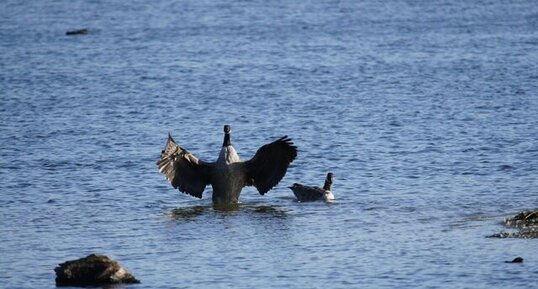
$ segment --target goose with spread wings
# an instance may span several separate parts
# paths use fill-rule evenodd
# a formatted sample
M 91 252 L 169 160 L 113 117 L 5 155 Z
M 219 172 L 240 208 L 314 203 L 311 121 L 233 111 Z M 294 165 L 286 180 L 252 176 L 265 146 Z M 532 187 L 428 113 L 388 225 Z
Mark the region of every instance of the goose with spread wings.
M 238 203 L 241 190 L 246 186 L 254 186 L 262 196 L 279 183 L 284 176 L 290 164 L 297 157 L 297 148 L 286 135 L 275 141 L 260 147 L 252 158 L 247 161 L 241 161 L 236 151 L 231 144 L 231 129 L 230 125 L 225 125 L 223 146 L 216 162 L 206 162 L 199 159 L 182 147 L 178 145 L 170 135 L 157 163 L 159 170 L 168 180 L 174 188 L 182 192 L 198 198 L 202 198 L 202 193 L 207 185 L 211 185 L 213 189 L 212 199 L 214 205 Z

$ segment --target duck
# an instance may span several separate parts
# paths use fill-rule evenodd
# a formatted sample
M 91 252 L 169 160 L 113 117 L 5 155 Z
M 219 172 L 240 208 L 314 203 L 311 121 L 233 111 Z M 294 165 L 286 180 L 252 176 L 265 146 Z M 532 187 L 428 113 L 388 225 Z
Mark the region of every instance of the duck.
M 297 148 L 287 135 L 260 147 L 251 159 L 242 161 L 231 143 L 231 125 L 224 125 L 224 138 L 221 150 L 215 162 L 207 162 L 198 158 L 181 146 L 177 144 L 169 133 L 165 147 L 156 163 L 160 173 L 164 175 L 173 187 L 183 193 L 201 199 L 207 185 L 212 185 L 212 200 L 214 205 L 221 205 L 238 204 L 241 191 L 246 186 L 254 186 L 261 195 L 265 195 L 270 190 L 279 183 L 286 173 L 288 168 L 297 156 Z
M 298 183 L 294 183 L 293 185 L 289 187 L 293 192 L 299 202 L 304 202 L 322 200 L 326 202 L 331 202 L 334 200 L 334 196 L 331 190 L 331 186 L 334 178 L 333 173 L 329 172 L 326 177 L 325 182 L 323 188 L 315 186 L 306 186 Z

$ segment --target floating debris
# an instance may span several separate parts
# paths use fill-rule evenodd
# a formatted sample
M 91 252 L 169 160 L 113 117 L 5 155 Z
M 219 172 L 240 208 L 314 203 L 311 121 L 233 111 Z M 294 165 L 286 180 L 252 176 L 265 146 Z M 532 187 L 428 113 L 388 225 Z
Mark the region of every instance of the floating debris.
M 56 273 L 56 286 L 92 286 L 109 284 L 128 283 L 141 283 L 136 278 L 125 269 L 120 266 L 118 262 L 112 260 L 107 256 L 91 254 L 86 257 L 75 260 L 67 261 L 58 265 L 54 270 Z
M 525 228 L 538 228 L 538 209 L 537 209 L 533 211 L 524 211 L 518 214 L 512 218 L 505 219 L 504 222 L 505 225 L 510 227 Z
M 513 232 L 502 232 L 494 234 L 487 237 L 496 238 L 538 238 L 538 209 L 530 211 L 524 211 L 519 213 L 512 218 L 508 218 L 504 219 L 503 224 L 507 227 L 514 228 L 519 231 Z

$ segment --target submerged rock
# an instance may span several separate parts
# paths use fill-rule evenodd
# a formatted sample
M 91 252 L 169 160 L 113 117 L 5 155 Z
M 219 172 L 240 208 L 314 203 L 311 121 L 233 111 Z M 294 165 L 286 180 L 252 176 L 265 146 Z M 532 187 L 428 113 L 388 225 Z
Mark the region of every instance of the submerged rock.
M 514 232 L 502 232 L 494 234 L 487 237 L 498 238 L 538 238 L 538 209 L 530 211 L 524 211 L 519 213 L 513 217 L 504 219 L 503 224 L 507 227 L 518 229 Z
M 58 265 L 55 269 L 56 275 L 56 286 L 82 286 L 125 283 L 141 283 L 136 278 L 125 269 L 120 266 L 118 262 L 112 260 L 107 256 L 91 254 L 86 257 L 76 260 L 67 261 Z

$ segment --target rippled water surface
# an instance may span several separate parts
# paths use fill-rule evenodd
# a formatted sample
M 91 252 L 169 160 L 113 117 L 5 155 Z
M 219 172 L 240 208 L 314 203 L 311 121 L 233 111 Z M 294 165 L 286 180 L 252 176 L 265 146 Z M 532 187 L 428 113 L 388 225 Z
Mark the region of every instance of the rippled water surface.
M 388 1 L 212 1 L 0 1 L 0 288 L 54 288 L 54 267 L 61 262 L 94 253 L 106 254 L 119 261 L 143 282 L 126 288 L 415 288 L 529 288 L 536 285 L 538 274 L 538 240 L 485 238 L 504 229 L 499 222 L 518 211 L 538 207 L 538 6 L 535 1 Z M 222 125 L 233 125 L 232 142 L 243 159 L 249 159 L 261 145 L 288 134 L 301 151 L 280 184 L 263 197 L 250 187 L 243 190 L 239 209 L 223 211 L 212 208 L 210 186 L 201 201 L 174 191 L 154 166 L 169 131 L 182 146 L 204 160 L 215 161 L 222 142 Z M 297 203 L 287 186 L 295 182 L 321 186 L 327 172 L 334 172 L 336 203 Z M 87 35 L 66 36 L 65 31 L 88 27 Z M 504 264 L 518 255 L 525 259 L 524 264 Z

